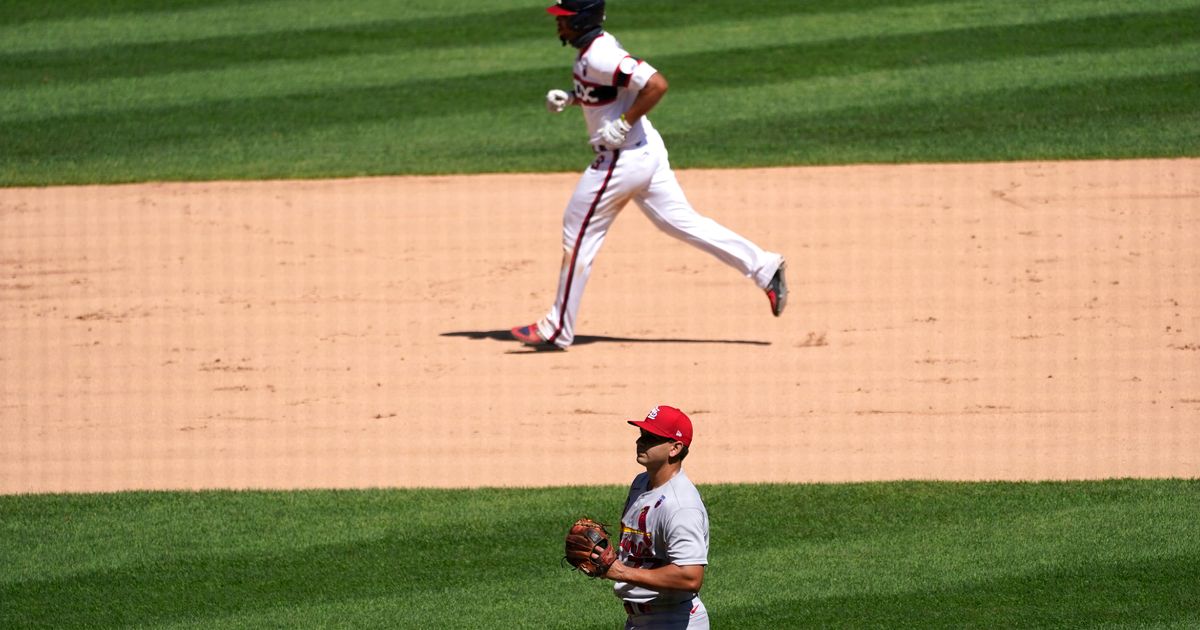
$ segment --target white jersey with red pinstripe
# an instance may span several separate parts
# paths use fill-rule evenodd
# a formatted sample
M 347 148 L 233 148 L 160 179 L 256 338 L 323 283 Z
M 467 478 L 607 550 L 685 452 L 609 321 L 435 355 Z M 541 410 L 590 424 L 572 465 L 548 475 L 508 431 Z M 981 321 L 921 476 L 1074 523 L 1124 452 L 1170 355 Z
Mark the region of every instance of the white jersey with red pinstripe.
M 583 173 L 563 214 L 562 244 L 564 252 L 555 301 L 547 314 L 534 325 L 539 340 L 565 349 L 574 342 L 576 319 L 592 264 L 616 216 L 629 201 L 634 201 L 657 228 L 712 255 L 754 281 L 760 289 L 766 289 L 783 260 L 780 254 L 763 250 L 754 243 L 714 221 L 698 214 L 688 201 L 671 168 L 663 140 L 645 115 L 633 123 L 621 147 L 605 146 L 597 134 L 602 125 L 624 114 L 657 71 L 649 64 L 630 56 L 610 33 L 602 33 L 578 53 L 573 69 L 574 103 L 581 106 L 596 159 Z
M 654 569 L 669 564 L 684 566 L 708 564 L 709 531 L 708 515 L 698 490 L 682 470 L 660 487 L 649 489 L 649 473 L 639 474 L 632 483 L 622 519 L 618 559 L 630 567 Z M 666 590 L 658 591 L 625 582 L 615 582 L 614 593 L 622 600 L 639 604 L 649 604 L 655 609 L 693 600 L 698 593 Z

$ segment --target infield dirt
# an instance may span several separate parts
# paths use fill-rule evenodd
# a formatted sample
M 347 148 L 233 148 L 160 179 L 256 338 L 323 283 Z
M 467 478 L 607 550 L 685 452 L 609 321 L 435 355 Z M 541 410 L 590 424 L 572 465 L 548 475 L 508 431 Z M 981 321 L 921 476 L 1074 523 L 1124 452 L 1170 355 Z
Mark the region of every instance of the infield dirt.
M 121 489 L 526 486 L 627 482 L 634 471 L 634 429 L 623 423 L 660 403 L 682 407 L 696 422 L 696 442 L 686 468 L 697 483 L 926 479 L 971 480 L 1200 476 L 1200 159 L 680 171 L 683 186 L 698 210 L 788 258 L 791 299 L 783 318 L 773 319 L 761 290 L 723 264 L 657 231 L 632 203 L 611 232 L 586 290 L 576 346 L 562 353 L 530 352 L 506 338 L 506 330 L 541 317 L 553 296 L 560 258 L 561 210 L 578 176 L 571 174 L 169 184 L 0 190 L 0 492 L 108 491 Z

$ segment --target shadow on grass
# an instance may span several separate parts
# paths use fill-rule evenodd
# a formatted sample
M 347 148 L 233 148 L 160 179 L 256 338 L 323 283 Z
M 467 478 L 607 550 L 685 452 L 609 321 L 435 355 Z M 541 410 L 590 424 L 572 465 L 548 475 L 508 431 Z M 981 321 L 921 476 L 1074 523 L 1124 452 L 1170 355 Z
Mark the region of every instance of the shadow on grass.
M 478 569 L 503 558 L 461 558 L 448 562 L 412 555 L 415 541 L 396 538 L 275 554 L 253 554 L 172 559 L 157 564 L 90 572 L 66 578 L 1 585 L 6 627 L 106 627 L 203 620 L 243 614 L 260 616 L 268 610 L 371 598 L 395 599 L 400 607 L 438 607 L 428 598 L 448 598 L 442 606 L 454 606 L 457 595 L 436 593 L 469 586 L 476 602 L 505 601 L 522 616 L 520 598 L 550 626 L 556 610 L 546 608 L 545 596 L 522 587 L 523 577 L 479 579 Z M 718 592 L 733 585 L 710 584 L 708 601 L 713 623 L 736 628 L 791 628 L 814 627 L 895 628 L 1089 627 L 1101 621 L 1114 625 L 1188 624 L 1200 621 L 1194 586 L 1200 582 L 1200 556 L 1174 556 L 1127 562 L 1095 562 L 1040 571 L 1016 567 L 1006 577 L 954 588 L 914 585 L 914 591 L 807 599 L 802 596 L 758 605 L 721 606 Z M 502 627 L 516 627 L 533 617 L 494 620 Z M 780 591 L 788 590 L 788 576 L 780 575 Z M 564 605 L 561 615 L 572 614 Z
M 15 555 L 22 535 L 45 537 L 48 530 L 59 531 L 61 552 L 47 566 L 90 550 L 70 533 L 71 515 L 86 517 L 88 538 L 125 551 L 122 563 L 38 580 L 8 576 L 0 584 L 0 627 L 101 627 L 161 625 L 184 620 L 194 625 L 266 624 L 319 626 L 323 622 L 346 626 L 415 626 L 411 618 L 379 618 L 397 611 L 425 615 L 431 628 L 459 619 L 458 627 L 614 628 L 623 616 L 607 585 L 582 580 L 559 567 L 562 525 L 580 514 L 604 514 L 619 507 L 625 488 L 609 486 L 519 490 L 152 494 L 3 497 L 0 513 L 13 536 L 0 549 Z M 723 567 L 737 561 L 742 572 L 768 554 L 775 567 L 810 563 L 808 540 L 823 535 L 846 542 L 917 530 L 939 537 L 942 523 L 977 522 L 984 533 L 1010 533 L 1014 550 L 1024 545 L 1012 515 L 1062 509 L 1061 519 L 1091 515 L 1115 526 L 1166 505 L 1165 530 L 1150 524 L 1134 529 L 1104 529 L 1094 537 L 1131 557 L 1102 561 L 1074 546 L 1047 538 L 1013 565 L 1013 554 L 948 547 L 946 553 L 969 554 L 1003 572 L 995 578 L 948 586 L 935 569 L 945 558 L 914 558 L 916 552 L 894 549 L 896 573 L 920 560 L 928 564 L 898 592 L 868 593 L 872 576 L 859 571 L 842 572 L 837 597 L 808 595 L 820 587 L 781 573 L 743 585 L 714 573 L 703 594 L 716 628 L 986 628 L 1195 626 L 1200 619 L 1195 585 L 1200 583 L 1200 549 L 1152 557 L 1157 537 L 1193 530 L 1186 507 L 1195 503 L 1197 481 L 1118 481 L 1066 484 L 957 484 L 931 483 L 780 486 L 717 485 L 701 487 L 713 507 L 714 527 L 735 520 L 742 526 L 713 537 Z M 302 546 L 286 534 L 325 518 L 370 530 L 384 518 L 388 528 L 366 538 Z M 773 602 L 756 600 L 754 589 L 770 579 Z M 517 532 L 524 544 L 498 544 L 497 532 Z M 797 528 L 814 514 L 831 513 L 811 529 Z M 451 609 L 472 616 L 439 618 Z M 318 611 L 322 604 L 340 604 L 343 609 Z M 1135 504 L 1124 510 L 1108 509 L 1123 502 Z
M 179 620 L 196 620 L 242 614 L 260 614 L 267 609 L 375 597 L 420 597 L 429 584 L 468 579 L 461 562 L 458 568 L 444 566 L 417 553 L 421 541 L 397 536 L 384 539 L 258 554 L 207 555 L 159 559 L 154 563 L 87 572 L 65 578 L 0 585 L 0 598 L 4 603 L 0 626 L 58 628 L 76 626 L 103 627 L 166 623 Z
M 714 625 L 743 628 L 1077 628 L 1103 626 L 1143 627 L 1174 624 L 1184 628 L 1200 622 L 1200 598 L 1195 587 L 1200 581 L 1200 557 L 1185 555 L 1126 562 L 1096 562 L 1039 571 L 1014 566 L 1010 576 L 955 588 L 914 585 L 911 592 L 804 599 L 723 608 L 710 602 L 708 606 Z

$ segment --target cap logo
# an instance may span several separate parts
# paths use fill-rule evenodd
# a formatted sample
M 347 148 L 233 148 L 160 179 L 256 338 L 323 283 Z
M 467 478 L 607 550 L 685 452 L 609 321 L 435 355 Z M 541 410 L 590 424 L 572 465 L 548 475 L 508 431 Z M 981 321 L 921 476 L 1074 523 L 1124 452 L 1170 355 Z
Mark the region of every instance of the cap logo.
M 682 432 L 678 430 L 677 430 L 675 434 L 676 437 L 678 437 L 682 438 Z
M 647 418 L 649 420 L 655 420 L 659 412 L 659 408 L 660 407 L 656 406 L 648 413 Z

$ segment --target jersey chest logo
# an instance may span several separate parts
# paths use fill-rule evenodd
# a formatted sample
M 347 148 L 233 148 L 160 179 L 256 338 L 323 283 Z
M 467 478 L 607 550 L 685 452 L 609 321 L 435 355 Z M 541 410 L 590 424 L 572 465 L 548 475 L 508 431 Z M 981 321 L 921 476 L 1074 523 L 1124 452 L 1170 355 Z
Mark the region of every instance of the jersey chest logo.
M 576 101 L 586 106 L 595 106 L 608 104 L 616 100 L 618 93 L 618 88 L 614 86 L 609 86 L 601 85 L 585 81 L 576 76 L 574 79 L 574 94 Z
M 653 536 L 648 525 L 648 518 L 651 507 L 646 505 L 640 510 L 635 527 L 622 523 L 622 534 L 619 547 L 630 559 L 644 560 L 653 558 Z
M 649 517 L 652 507 L 648 505 L 642 507 L 637 516 L 636 525 L 632 526 L 622 522 L 622 533 L 619 545 L 627 560 L 642 568 L 658 566 L 660 559 L 655 557 L 654 548 L 654 538 L 649 521 Z M 665 499 L 664 495 L 656 501 L 653 508 L 659 507 Z

